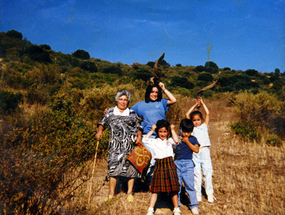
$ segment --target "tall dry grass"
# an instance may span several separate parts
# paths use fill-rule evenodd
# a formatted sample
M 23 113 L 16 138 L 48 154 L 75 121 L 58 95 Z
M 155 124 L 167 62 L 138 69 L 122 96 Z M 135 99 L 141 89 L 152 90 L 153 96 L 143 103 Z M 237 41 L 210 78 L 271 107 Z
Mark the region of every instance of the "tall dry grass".
M 205 194 L 202 202 L 199 204 L 200 214 L 285 214 L 285 150 L 284 145 L 280 148 L 268 146 L 265 142 L 258 143 L 245 142 L 234 135 L 230 133 L 229 123 L 237 119 L 232 107 L 228 107 L 226 100 L 204 100 L 210 109 L 211 119 L 209 131 L 212 144 L 211 149 L 211 153 L 214 172 L 213 178 L 214 194 L 216 201 L 211 204 L 207 202 Z M 102 200 L 108 195 L 108 182 L 104 182 L 107 171 L 107 164 L 105 159 L 97 161 L 95 176 L 93 182 L 91 203 L 87 205 L 88 189 L 88 183 L 81 187 L 81 191 L 75 194 L 74 201 L 66 205 L 67 211 L 75 211 L 75 208 L 79 214 L 146 214 L 149 202 L 149 193 L 141 189 L 141 183 L 136 183 L 135 199 L 133 203 L 127 202 L 125 192 L 119 192 L 115 199 L 107 203 Z M 157 201 L 155 214 L 172 214 L 173 207 L 169 198 L 164 195 Z M 182 118 L 184 114 L 190 106 L 194 104 L 194 99 L 187 98 L 180 104 L 181 112 L 178 117 Z M 182 196 L 182 214 L 192 214 L 186 206 L 187 200 L 187 195 Z M 89 165 L 92 166 L 90 161 Z

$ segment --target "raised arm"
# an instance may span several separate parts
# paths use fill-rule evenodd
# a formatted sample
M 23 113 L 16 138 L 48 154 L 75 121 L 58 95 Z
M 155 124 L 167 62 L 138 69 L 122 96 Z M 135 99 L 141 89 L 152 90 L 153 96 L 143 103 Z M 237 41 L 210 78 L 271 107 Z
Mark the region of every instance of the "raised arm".
M 161 82 L 160 81 L 159 86 L 162 90 L 167 96 L 169 99 L 167 102 L 167 105 L 171 105 L 176 103 L 176 99 L 174 95 L 164 87 L 166 86 Z
M 179 142 L 179 138 L 175 130 L 175 125 L 171 124 L 170 127 L 172 135 L 172 137 L 175 143 L 177 144 Z
M 190 115 L 192 111 L 193 113 L 194 109 L 201 103 L 197 100 L 196 99 L 196 103 L 189 109 L 185 115 L 186 120 L 187 119 L 190 119 Z
M 156 128 L 156 127 L 155 123 L 153 126 L 152 124 L 152 127 L 150 131 L 143 137 L 145 138 L 149 138 L 154 132 Z
M 199 98 L 201 102 L 203 108 L 204 108 L 206 116 L 205 117 L 205 123 L 208 128 L 209 126 L 210 115 L 209 111 L 202 98 Z

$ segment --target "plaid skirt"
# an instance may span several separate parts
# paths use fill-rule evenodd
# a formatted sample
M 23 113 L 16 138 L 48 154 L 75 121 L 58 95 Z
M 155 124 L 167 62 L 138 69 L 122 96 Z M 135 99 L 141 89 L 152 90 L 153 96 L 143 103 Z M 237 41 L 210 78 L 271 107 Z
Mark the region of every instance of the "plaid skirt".
M 150 192 L 168 192 L 179 191 L 180 189 L 177 172 L 173 157 L 169 157 L 161 159 L 156 159 L 156 161 L 152 179 L 151 183 Z

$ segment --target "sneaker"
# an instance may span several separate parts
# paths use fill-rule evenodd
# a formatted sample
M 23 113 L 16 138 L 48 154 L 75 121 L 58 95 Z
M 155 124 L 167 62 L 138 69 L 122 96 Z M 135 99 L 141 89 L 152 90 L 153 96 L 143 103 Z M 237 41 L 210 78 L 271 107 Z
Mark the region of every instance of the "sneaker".
M 111 195 L 107 196 L 104 200 L 105 202 L 109 201 L 115 197 Z
M 200 195 L 196 195 L 197 199 L 198 202 L 202 202 L 202 196 Z
M 208 197 L 208 201 L 209 203 L 213 203 L 215 199 L 216 198 L 212 195 L 209 195 Z
M 181 212 L 179 208 L 174 208 L 173 213 L 173 215 L 180 215 Z
M 133 195 L 128 195 L 127 198 L 128 202 L 133 202 L 134 198 Z
M 145 215 L 153 215 L 154 213 L 154 209 L 153 208 L 149 208 L 147 214 Z
M 191 209 L 192 214 L 199 214 L 199 211 L 197 207 L 195 207 Z

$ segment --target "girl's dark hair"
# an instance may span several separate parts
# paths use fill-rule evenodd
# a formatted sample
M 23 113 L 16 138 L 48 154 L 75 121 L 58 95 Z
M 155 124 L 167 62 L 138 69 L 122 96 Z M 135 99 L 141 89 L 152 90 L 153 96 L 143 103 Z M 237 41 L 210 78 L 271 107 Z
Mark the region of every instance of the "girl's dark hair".
M 192 120 L 188 119 L 183 119 L 180 124 L 180 128 L 182 131 L 183 132 L 192 132 L 194 127 Z
M 156 134 L 157 136 L 155 137 L 159 137 L 158 134 L 158 130 L 161 128 L 165 127 L 167 129 L 168 133 L 168 138 L 169 138 L 171 134 L 170 130 L 170 126 L 169 122 L 163 119 L 159 120 L 158 120 L 156 124 L 157 128 L 156 126 L 155 132 L 156 130 Z
M 193 116 L 198 114 L 202 120 L 203 118 L 202 113 L 201 112 L 196 110 L 197 111 L 193 111 L 190 115 L 190 119 L 192 120 Z
M 145 97 L 145 102 L 148 103 L 150 102 L 150 97 L 149 97 L 151 92 L 152 92 L 153 87 L 157 87 L 158 91 L 158 96 L 156 101 L 161 101 L 162 97 L 162 89 L 159 87 L 158 82 L 154 82 L 154 84 L 153 85 L 149 85 L 146 90 Z

